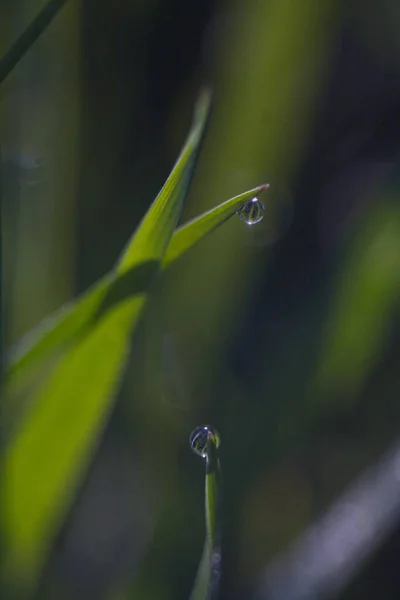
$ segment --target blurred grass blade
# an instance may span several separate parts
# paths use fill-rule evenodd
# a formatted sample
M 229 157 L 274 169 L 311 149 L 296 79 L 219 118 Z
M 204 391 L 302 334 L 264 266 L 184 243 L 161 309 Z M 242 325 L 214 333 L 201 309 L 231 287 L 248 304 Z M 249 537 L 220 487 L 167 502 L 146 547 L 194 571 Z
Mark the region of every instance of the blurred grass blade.
M 395 313 L 400 293 L 400 213 L 396 199 L 388 201 L 381 199 L 376 208 L 366 218 L 363 228 L 349 248 L 348 259 L 337 283 L 337 290 L 333 299 L 318 367 L 313 385 L 319 393 L 317 397 L 324 403 L 329 399 L 337 401 L 338 397 L 348 400 L 355 398 L 382 354 L 390 329 L 390 325 Z
M 3 212 L 3 196 L 2 191 L 3 189 L 1 177 L 2 169 L 1 159 L 2 155 L 1 148 L 0 146 L 0 383 L 3 379 L 4 359 L 4 316 L 3 293 L 4 295 L 3 286 L 3 234 L 2 236 L 3 228 L 2 218 Z M 0 442 L 1 440 L 1 434 L 0 436 Z
M 268 563 L 250 600 L 304 600 L 354 597 L 348 592 L 360 574 L 392 537 L 397 529 L 400 510 L 400 483 L 398 475 L 400 460 L 400 444 L 398 438 L 394 445 L 376 462 L 364 470 L 333 502 L 327 509 L 300 534 L 283 553 L 275 557 Z
M 7 368 L 5 387 L 5 395 L 11 398 L 21 386 L 25 385 L 26 379 L 31 377 L 32 372 L 58 348 L 63 346 L 67 346 L 89 326 L 93 315 L 100 307 L 107 291 L 113 286 L 117 288 L 120 284 L 119 280 L 126 276 L 126 265 L 124 258 L 119 267 L 120 273 L 116 271 L 107 275 L 100 280 L 79 299 L 68 304 L 53 316 L 48 318 L 20 342 L 10 358 Z M 165 254 L 162 266 L 166 267 L 170 265 L 204 237 L 222 224 L 239 210 L 246 201 L 268 188 L 268 185 L 262 185 L 243 193 L 221 204 L 177 229 L 174 234 Z M 9 410 L 14 410 L 12 405 Z
M 193 589 L 191 595 L 190 600 L 215 600 L 218 593 L 221 569 L 221 559 L 220 540 L 221 536 L 220 517 L 221 484 L 220 479 L 220 467 L 217 448 L 213 438 L 209 435 L 207 443 L 206 472 L 205 481 L 205 515 L 206 537 L 201 560 Z
M 35 42 L 50 24 L 62 7 L 66 4 L 67 0 L 50 0 L 11 47 L 0 60 L 0 82 L 1 84 Z
M 166 183 L 143 219 L 117 264 L 114 277 L 117 285 L 109 285 L 98 306 L 91 306 L 91 326 L 77 338 L 41 386 L 7 447 L 7 467 L 3 481 L 1 505 L 4 541 L 2 579 L 10 587 L 10 594 L 15 592 L 23 594 L 34 586 L 54 535 L 58 529 L 91 458 L 108 416 L 120 384 L 129 351 L 131 336 L 146 301 L 147 291 L 158 271 L 180 214 L 209 112 L 210 98 L 207 93 L 199 100 L 193 126 L 179 158 Z

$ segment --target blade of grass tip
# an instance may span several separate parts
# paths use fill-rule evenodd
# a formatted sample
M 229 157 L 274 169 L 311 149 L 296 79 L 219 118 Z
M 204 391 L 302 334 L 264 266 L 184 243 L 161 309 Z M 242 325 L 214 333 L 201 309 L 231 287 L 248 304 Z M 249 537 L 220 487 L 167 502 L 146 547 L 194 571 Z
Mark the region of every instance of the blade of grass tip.
M 208 114 L 210 97 L 206 94 L 200 101 L 194 123 L 181 155 L 164 187 L 146 215 L 119 262 L 116 269 L 122 289 L 110 287 L 100 310 L 93 316 L 95 320 L 87 332 L 74 343 L 41 386 L 33 399 L 32 406 L 21 421 L 7 448 L 7 471 L 1 488 L 2 498 L 1 506 L 5 544 L 2 577 L 12 592 L 23 594 L 34 588 L 54 535 L 58 529 L 92 457 L 98 439 L 103 430 L 121 381 L 130 347 L 131 336 L 146 301 L 146 292 L 158 271 L 166 248 L 173 233 L 187 189 Z M 123 278 L 133 272 L 133 279 L 128 281 Z M 112 297 L 115 292 L 123 297 Z M 135 285 L 136 294 L 131 291 Z
M 206 89 L 201 95 L 196 107 L 193 125 L 187 141 L 168 180 L 148 212 L 138 231 L 130 241 L 113 271 L 101 279 L 77 301 L 69 303 L 43 322 L 23 339 L 10 353 L 7 363 L 7 378 L 6 385 L 12 397 L 15 387 L 21 386 L 23 377 L 37 367 L 39 361 L 47 358 L 51 352 L 61 345 L 73 342 L 76 337 L 81 334 L 90 323 L 92 317 L 99 309 L 106 293 L 113 281 L 133 267 L 135 263 L 155 257 L 159 251 L 162 255 L 168 242 L 162 242 L 159 248 L 153 247 L 149 254 L 145 239 L 153 238 L 156 242 L 161 240 L 156 234 L 157 229 L 165 227 L 171 215 L 176 213 L 171 224 L 175 228 L 180 208 L 176 204 L 186 193 L 189 182 L 189 176 L 199 151 L 201 138 L 206 127 L 211 105 L 211 92 Z M 163 199 L 168 198 L 169 193 L 175 199 L 167 204 L 168 210 L 164 211 L 165 203 Z M 181 174 L 183 179 L 180 185 Z
M 89 321 L 89 315 L 93 314 L 95 306 L 99 306 L 103 294 L 110 285 L 114 273 L 110 273 L 101 279 L 82 295 L 78 301 L 73 301 L 64 306 L 53 315 L 46 319 L 36 328 L 25 336 L 9 354 L 7 368 L 8 379 L 15 378 L 24 367 L 46 356 L 51 349 L 61 343 L 68 341 L 78 334 Z M 270 185 L 264 184 L 232 198 L 185 224 L 176 230 L 167 249 L 163 263 L 163 267 L 167 267 L 207 235 L 217 228 L 238 211 L 247 200 L 267 189 Z M 126 264 L 120 266 L 121 271 L 127 270 Z
M 206 88 L 201 95 L 196 107 L 193 127 L 181 154 L 178 159 L 170 176 L 146 215 L 134 237 L 134 241 L 129 243 L 116 268 L 119 273 L 124 272 L 139 262 L 145 260 L 157 259 L 164 254 L 169 244 L 178 220 L 191 178 L 193 167 L 200 149 L 200 144 L 209 116 L 211 100 L 211 92 Z M 171 235 L 168 239 L 158 235 L 157 232 L 166 228 L 171 231 Z M 150 249 L 147 242 L 150 238 L 152 242 Z
M 193 589 L 189 600 L 215 600 L 218 594 L 221 571 L 221 555 L 220 542 L 221 534 L 220 511 L 221 495 L 220 466 L 218 454 L 218 449 L 213 435 L 208 435 L 207 444 L 205 488 L 205 520 L 206 536 L 201 560 Z
M 202 134 L 205 129 L 211 102 L 211 91 L 205 90 L 201 95 L 195 111 L 194 124 L 184 147 L 170 176 L 140 225 L 138 230 L 132 237 L 117 264 L 114 272 L 104 277 L 82 296 L 80 308 L 74 302 L 64 307 L 52 317 L 44 322 L 39 328 L 27 336 L 14 352 L 10 362 L 9 374 L 33 358 L 33 354 L 39 357 L 43 355 L 56 343 L 64 339 L 68 333 L 78 333 L 88 320 L 87 313 L 93 314 L 94 305 L 99 305 L 102 295 L 110 285 L 112 281 L 112 275 L 116 276 L 127 271 L 139 262 L 153 258 L 159 253 L 163 253 L 168 242 L 162 243 L 160 248 L 153 247 L 149 254 L 145 239 L 152 237 L 157 242 L 156 230 L 165 226 L 174 210 L 180 210 L 181 206 L 176 206 L 176 202 L 185 195 L 189 184 L 189 176 L 198 154 Z M 185 170 L 185 165 L 187 174 L 180 188 L 179 180 Z M 166 204 L 165 199 L 174 196 L 174 201 L 167 204 L 168 210 L 164 210 Z M 180 215 L 175 214 L 174 227 Z M 76 307 L 78 311 L 73 314 Z M 186 164 L 189 159 L 190 163 Z
M 225 222 L 235 214 L 236 214 L 246 201 L 258 195 L 269 188 L 269 184 L 264 184 L 238 195 L 230 199 L 197 217 L 182 226 L 175 231 L 167 250 L 162 267 L 167 267 L 198 242 Z
M 29 406 L 23 394 L 41 377 L 42 369 L 47 368 L 49 357 L 57 356 L 64 351 L 88 329 L 93 320 L 93 315 L 98 313 L 106 296 L 109 308 L 113 297 L 114 301 L 121 300 L 121 293 L 116 293 L 121 283 L 123 288 L 128 279 L 134 277 L 134 271 L 124 265 L 120 273 L 116 269 L 102 278 L 78 299 L 69 303 L 43 322 L 23 339 L 7 358 L 5 384 L 3 388 L 3 413 L 2 430 L 5 434 L 2 441 L 6 442 L 12 436 L 15 425 Z M 169 266 L 203 238 L 221 225 L 241 208 L 246 201 L 268 189 L 270 185 L 264 184 L 232 198 L 187 223 L 175 231 L 166 252 L 162 266 L 164 268 Z M 134 294 L 133 285 L 126 286 L 128 293 Z M 113 295 L 109 290 L 113 286 Z
M 23 57 L 35 42 L 50 24 L 61 8 L 65 5 L 68 0 L 50 0 L 47 5 L 43 8 L 25 30 L 17 39 L 6 53 L 0 60 L 0 84 L 4 81 L 9 74 Z

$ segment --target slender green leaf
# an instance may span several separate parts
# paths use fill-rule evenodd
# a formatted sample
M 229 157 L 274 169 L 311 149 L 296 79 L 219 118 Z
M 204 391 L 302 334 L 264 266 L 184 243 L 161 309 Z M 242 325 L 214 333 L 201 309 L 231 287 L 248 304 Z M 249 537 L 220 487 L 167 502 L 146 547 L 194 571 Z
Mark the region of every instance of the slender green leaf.
M 17 40 L 0 60 L 0 83 L 2 83 L 9 74 L 50 24 L 62 7 L 66 4 L 67 0 L 50 0 L 39 13 Z
M 269 188 L 269 184 L 264 184 L 232 198 L 194 219 L 176 230 L 166 253 L 164 261 L 164 267 L 178 259 L 188 250 L 203 238 L 221 225 L 239 210 L 247 200 L 259 194 L 263 191 Z
M 187 190 L 209 111 L 209 94 L 200 99 L 192 129 L 180 156 L 166 183 L 150 208 L 117 264 L 114 275 L 115 285 L 109 285 L 91 307 L 91 326 L 73 343 L 49 376 L 40 387 L 29 410 L 19 424 L 7 448 L 7 467 L 2 489 L 3 532 L 5 542 L 2 578 L 13 590 L 17 585 L 23 590 L 34 585 L 54 534 L 57 530 L 87 466 L 110 411 L 126 364 L 132 332 L 139 318 L 146 300 L 147 291 L 158 271 L 177 222 Z
M 214 600 L 217 596 L 219 586 L 221 563 L 220 536 L 221 536 L 220 523 L 220 500 L 221 495 L 220 468 L 217 445 L 215 443 L 213 436 L 209 436 L 207 443 L 206 472 L 205 481 L 205 514 L 206 536 L 201 560 L 190 600 Z

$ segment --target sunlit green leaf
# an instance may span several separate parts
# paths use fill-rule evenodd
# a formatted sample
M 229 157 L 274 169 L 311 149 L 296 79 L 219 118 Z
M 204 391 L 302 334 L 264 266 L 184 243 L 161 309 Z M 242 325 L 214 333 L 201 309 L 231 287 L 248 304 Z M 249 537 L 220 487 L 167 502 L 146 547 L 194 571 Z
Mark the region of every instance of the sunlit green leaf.
M 90 326 L 83 330 L 51 373 L 40 386 L 31 405 L 15 430 L 7 448 L 7 468 L 2 487 L 1 509 L 3 513 L 4 556 L 2 577 L 13 586 L 24 588 L 34 582 L 43 563 L 53 535 L 58 528 L 82 475 L 86 469 L 115 398 L 125 366 L 130 346 L 131 335 L 145 303 L 147 291 L 158 271 L 178 219 L 194 165 L 209 109 L 209 98 L 207 94 L 199 102 L 193 127 L 180 156 L 166 183 L 139 226 L 117 264 L 114 275 L 110 278 L 116 285 L 107 285 L 86 306 L 90 319 Z

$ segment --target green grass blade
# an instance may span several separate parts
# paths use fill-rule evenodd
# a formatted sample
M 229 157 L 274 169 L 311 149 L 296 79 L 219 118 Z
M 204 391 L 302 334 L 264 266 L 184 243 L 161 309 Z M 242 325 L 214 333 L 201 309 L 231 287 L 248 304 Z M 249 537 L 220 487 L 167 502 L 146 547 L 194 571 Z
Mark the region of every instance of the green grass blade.
M 160 260 L 164 255 L 175 229 L 190 180 L 210 107 L 210 93 L 205 91 L 199 101 L 196 110 L 193 128 L 189 135 L 188 140 L 170 176 L 142 222 L 132 241 L 128 245 L 117 265 L 117 273 L 123 273 L 142 261 L 155 259 Z M 168 231 L 168 236 L 160 236 L 159 231 Z
M 47 318 L 23 338 L 9 354 L 7 368 L 7 381 L 10 385 L 17 384 L 19 379 L 24 377 L 25 372 L 30 372 L 31 369 L 36 369 L 40 360 L 46 359 L 56 348 L 73 340 L 75 336 L 83 331 L 90 321 L 91 316 L 100 305 L 111 282 L 111 274 L 108 274 L 96 283 L 77 300 L 69 302 Z
M 194 219 L 181 227 L 174 233 L 164 259 L 164 267 L 178 259 L 188 250 L 197 243 L 205 236 L 213 231 L 235 214 L 246 201 L 256 196 L 265 190 L 269 188 L 269 184 L 264 184 L 232 198 Z
M 39 13 L 6 53 L 0 60 L 0 83 L 2 83 L 9 74 L 32 46 L 35 42 L 50 24 L 62 7 L 66 4 L 67 0 L 51 0 Z
M 80 480 L 88 465 L 113 403 L 125 367 L 130 345 L 131 336 L 146 301 L 147 291 L 158 272 L 171 237 L 176 226 L 192 172 L 208 114 L 210 101 L 207 95 L 199 101 L 193 126 L 182 152 L 164 187 L 151 207 L 124 252 L 116 267 L 115 276 L 118 285 L 109 285 L 98 306 L 92 307 L 91 324 L 74 342 L 39 389 L 24 417 L 19 423 L 7 448 L 7 468 L 2 487 L 1 507 L 3 519 L 4 551 L 2 579 L 12 590 L 23 593 L 35 583 L 52 540 L 74 495 Z
M 221 535 L 220 526 L 220 508 L 221 494 L 220 467 L 217 447 L 210 435 L 207 444 L 206 473 L 205 480 L 205 516 L 206 536 L 201 560 L 193 589 L 189 600 L 215 600 L 218 592 L 221 569 L 221 560 L 220 539 Z
M 93 316 L 99 310 L 108 290 L 108 298 L 113 297 L 109 290 L 112 286 L 118 288 L 127 276 L 127 256 L 120 263 L 121 272 L 112 272 L 101 279 L 79 299 L 68 304 L 38 327 L 18 344 L 17 348 L 12 354 L 8 362 L 4 392 L 6 401 L 4 427 L 8 428 L 16 410 L 14 398 L 20 388 L 23 387 L 44 361 L 61 347 L 67 348 L 71 343 L 89 327 Z M 246 201 L 267 189 L 269 185 L 262 185 L 241 194 L 221 204 L 184 225 L 176 230 L 167 249 L 162 266 L 167 267 L 182 256 L 193 246 L 235 214 Z
M 2 224 L 3 206 L 2 181 L 0 179 L 0 385 L 2 384 L 4 371 L 4 312 L 3 293 L 4 295 L 3 286 L 3 222 Z M 1 146 L 0 149 L 0 170 L 2 169 L 1 158 Z M 2 442 L 1 431 L 0 432 L 0 443 Z
M 87 326 L 92 316 L 98 308 L 112 282 L 117 278 L 117 274 L 121 275 L 141 261 L 157 257 L 157 252 L 163 254 L 168 243 L 157 235 L 157 231 L 165 227 L 175 226 L 179 213 L 175 214 L 187 189 L 189 178 L 197 152 L 201 135 L 209 108 L 209 94 L 205 91 L 203 96 L 198 103 L 194 126 L 182 153 L 165 185 L 149 210 L 139 229 L 127 246 L 116 266 L 115 271 L 102 278 L 77 301 L 71 302 L 57 312 L 24 338 L 12 352 L 7 365 L 7 382 L 12 386 L 17 378 L 22 377 L 24 371 L 45 358 L 59 345 L 69 342 Z M 146 244 L 147 239 L 152 239 L 152 247 Z M 166 205 L 165 198 L 170 199 Z

